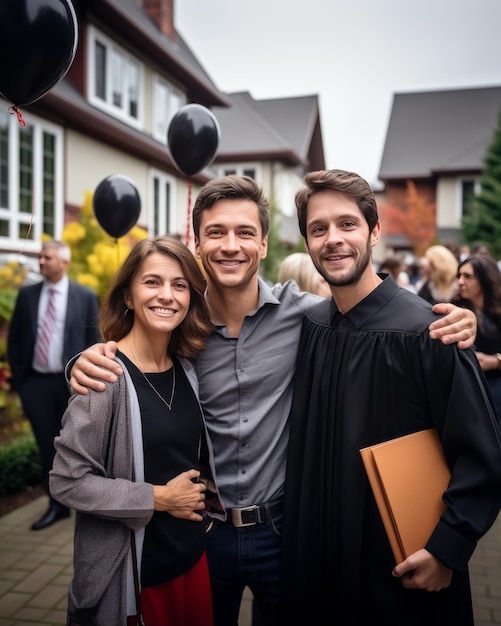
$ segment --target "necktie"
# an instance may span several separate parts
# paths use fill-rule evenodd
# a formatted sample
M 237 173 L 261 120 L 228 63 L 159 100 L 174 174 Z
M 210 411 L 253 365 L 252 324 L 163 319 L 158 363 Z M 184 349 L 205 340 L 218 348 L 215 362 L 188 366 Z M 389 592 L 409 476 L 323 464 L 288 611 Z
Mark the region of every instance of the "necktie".
M 44 365 L 48 365 L 50 340 L 54 329 L 56 316 L 55 303 L 55 298 L 56 290 L 53 288 L 49 288 L 49 298 L 42 324 L 38 334 L 36 353 L 39 364 Z

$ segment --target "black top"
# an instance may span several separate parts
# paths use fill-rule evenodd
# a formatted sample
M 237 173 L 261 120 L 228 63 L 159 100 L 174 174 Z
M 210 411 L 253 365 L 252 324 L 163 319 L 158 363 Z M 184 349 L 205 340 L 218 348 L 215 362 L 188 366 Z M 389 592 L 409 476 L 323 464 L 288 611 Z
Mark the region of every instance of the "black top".
M 501 321 L 491 317 L 484 310 L 480 314 L 476 314 L 477 322 L 477 331 L 474 349 L 485 354 L 492 354 L 501 353 Z M 484 372 L 487 379 L 497 379 L 501 378 L 501 369 L 492 369 Z M 454 304 L 474 311 L 471 302 L 463 299 L 458 299 L 453 301 Z
M 295 390 L 290 418 L 290 437 L 285 491 L 282 562 L 284 624 L 318 626 L 325 624 L 325 615 L 333 615 L 341 625 L 473 625 L 467 563 L 480 536 L 493 524 L 501 505 L 501 435 L 482 382 L 478 362 L 472 350 L 462 351 L 429 338 L 427 327 L 436 318 L 429 304 L 388 278 L 344 316 L 329 299 L 314 308 L 305 320 L 298 353 Z M 445 498 L 448 505 L 426 548 L 455 571 L 450 589 L 436 593 L 404 589 L 400 580 L 391 576 L 395 562 L 360 458 L 360 448 L 433 426 L 437 428 L 453 476 Z
M 203 437 L 203 423 L 200 405 L 181 365 L 174 358 L 175 376 L 175 391 L 171 410 L 165 405 L 147 383 L 140 371 L 123 353 L 119 353 L 120 358 L 125 362 L 137 392 L 141 414 L 144 458 L 144 482 L 158 485 L 164 484 L 183 471 L 199 468 L 200 443 Z M 146 527 L 142 558 L 141 583 L 143 587 L 158 585 L 178 577 L 193 567 L 201 557 L 205 549 L 205 523 L 176 518 L 166 512 L 155 511 L 150 522 Z M 172 368 L 163 373 L 146 373 L 150 382 L 166 401 L 170 402 L 172 387 Z

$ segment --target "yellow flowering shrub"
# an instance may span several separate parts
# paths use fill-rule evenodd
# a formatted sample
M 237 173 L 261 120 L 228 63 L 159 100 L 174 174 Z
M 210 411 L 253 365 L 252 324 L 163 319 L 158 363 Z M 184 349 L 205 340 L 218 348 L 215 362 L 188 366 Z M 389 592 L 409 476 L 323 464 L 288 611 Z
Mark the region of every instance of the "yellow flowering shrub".
M 23 283 L 28 272 L 28 267 L 16 261 L 9 261 L 0 267 L 0 321 L 4 321 L 9 322 L 11 318 L 17 296 L 18 290 Z
M 103 230 L 94 216 L 92 204 L 92 192 L 86 192 L 79 222 L 71 222 L 66 225 L 61 238 L 72 249 L 72 260 L 69 270 L 69 276 L 78 282 L 91 288 L 102 302 L 116 271 L 136 242 L 148 236 L 148 232 L 136 225 L 124 236 L 116 240 L 110 236 Z

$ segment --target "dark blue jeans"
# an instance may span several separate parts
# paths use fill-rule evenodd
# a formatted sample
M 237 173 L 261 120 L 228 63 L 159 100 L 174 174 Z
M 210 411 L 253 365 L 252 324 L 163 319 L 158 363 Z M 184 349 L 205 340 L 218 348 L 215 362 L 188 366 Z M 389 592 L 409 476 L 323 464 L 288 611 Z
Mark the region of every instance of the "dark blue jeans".
M 207 556 L 211 581 L 214 616 L 214 626 L 237 626 L 240 606 L 244 589 L 247 585 L 252 592 L 264 626 L 275 626 L 278 622 L 278 612 L 280 561 L 282 514 L 272 517 L 272 523 L 263 523 L 252 526 L 237 528 L 228 522 L 216 525 L 207 534 Z

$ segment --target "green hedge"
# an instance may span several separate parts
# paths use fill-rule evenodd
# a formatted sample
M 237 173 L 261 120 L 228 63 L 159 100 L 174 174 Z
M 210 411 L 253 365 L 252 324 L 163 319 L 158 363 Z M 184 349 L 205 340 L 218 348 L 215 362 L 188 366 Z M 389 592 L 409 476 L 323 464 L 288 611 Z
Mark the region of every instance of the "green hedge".
M 42 482 L 42 476 L 40 459 L 38 449 L 33 434 L 30 432 L 14 438 L 10 441 L 0 444 L 0 496 L 12 494 L 26 489 Z

